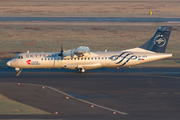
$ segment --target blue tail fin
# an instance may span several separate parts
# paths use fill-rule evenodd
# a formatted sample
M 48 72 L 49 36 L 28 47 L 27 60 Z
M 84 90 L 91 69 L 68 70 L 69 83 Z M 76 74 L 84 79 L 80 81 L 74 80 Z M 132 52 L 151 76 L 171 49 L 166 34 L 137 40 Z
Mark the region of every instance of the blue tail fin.
M 139 47 L 150 51 L 151 51 L 159 53 L 164 53 L 166 49 L 166 48 L 169 38 L 172 28 L 171 26 L 161 26 L 163 27 L 159 27 L 157 31 L 154 36 L 155 37 L 153 37 L 147 42 L 141 46 Z

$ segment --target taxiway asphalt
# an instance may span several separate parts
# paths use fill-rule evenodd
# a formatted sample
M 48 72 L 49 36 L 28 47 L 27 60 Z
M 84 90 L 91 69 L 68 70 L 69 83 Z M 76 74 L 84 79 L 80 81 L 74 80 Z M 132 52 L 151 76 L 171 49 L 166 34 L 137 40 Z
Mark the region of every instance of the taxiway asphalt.
M 0 119 L 61 119 L 72 120 L 87 119 L 107 119 L 142 120 L 146 119 L 151 120 L 176 120 L 180 119 L 180 68 L 142 68 L 100 69 L 87 71 L 86 73 L 80 73 L 75 71 L 60 69 L 61 70 L 55 69 L 46 70 L 42 69 L 25 70 L 16 78 L 14 69 L 6 68 L 0 68 L 0 93 L 14 100 L 46 111 L 52 113 L 51 115 L 0 115 Z M 57 111 L 58 115 L 53 114 Z M 45 89 L 41 88 L 45 85 Z M 69 95 L 69 99 L 65 98 Z M 112 113 L 116 110 L 116 114 Z M 20 85 L 16 84 L 20 82 Z M 92 104 L 95 107 L 91 107 Z

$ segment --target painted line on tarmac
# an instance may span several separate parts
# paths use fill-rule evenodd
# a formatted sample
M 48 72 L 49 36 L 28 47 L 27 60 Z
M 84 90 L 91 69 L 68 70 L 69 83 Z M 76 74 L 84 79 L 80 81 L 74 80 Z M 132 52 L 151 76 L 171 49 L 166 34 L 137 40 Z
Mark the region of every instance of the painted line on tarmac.
M 158 77 L 167 78 L 180 79 L 180 77 L 167 76 L 159 75 L 139 75 L 140 76 L 147 76 Z M 137 76 L 138 76 L 138 75 L 137 75 Z
M 79 99 L 68 94 L 55 88 L 48 86 L 44 85 L 30 84 L 26 83 L 22 83 L 22 84 L 27 85 L 37 86 L 42 87 L 42 86 L 46 88 L 48 88 L 62 94 L 72 98 L 79 101 L 92 105 L 103 109 L 118 113 L 124 115 L 128 115 L 128 113 L 123 112 L 113 109 L 99 105 L 85 100 L 81 99 Z M 10 83 L 13 84 L 15 83 Z
M 157 94 L 155 95 L 159 94 L 164 95 L 173 94 L 180 95 L 180 92 L 172 92 L 174 93 L 166 92 L 157 93 L 153 92 L 149 92 L 148 94 L 150 95 L 154 95 Z
M 60 93 L 72 98 L 79 101 L 92 105 L 100 108 L 108 110 L 114 112 L 124 115 L 128 115 L 128 113 L 123 112 L 119 111 L 106 107 L 93 103 L 82 99 L 79 99 L 68 94 L 64 92 L 49 86 L 44 86 L 46 87 Z
M 180 23 L 180 21 L 168 21 L 168 23 Z

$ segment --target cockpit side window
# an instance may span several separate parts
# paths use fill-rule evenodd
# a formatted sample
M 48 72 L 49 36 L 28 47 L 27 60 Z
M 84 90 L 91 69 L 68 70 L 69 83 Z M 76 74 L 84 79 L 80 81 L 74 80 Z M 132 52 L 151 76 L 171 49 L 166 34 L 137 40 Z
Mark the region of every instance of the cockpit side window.
M 16 58 L 20 59 L 23 59 L 23 56 L 19 56 Z

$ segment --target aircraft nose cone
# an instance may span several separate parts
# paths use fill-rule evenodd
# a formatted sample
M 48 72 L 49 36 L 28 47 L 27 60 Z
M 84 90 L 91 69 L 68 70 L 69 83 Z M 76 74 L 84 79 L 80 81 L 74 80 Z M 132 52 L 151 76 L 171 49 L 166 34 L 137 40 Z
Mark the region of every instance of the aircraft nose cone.
M 10 61 L 9 62 L 8 60 L 7 65 L 10 66 Z

